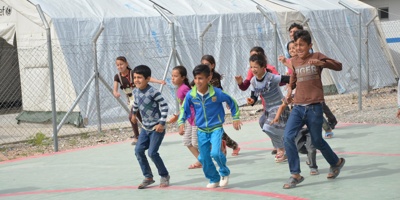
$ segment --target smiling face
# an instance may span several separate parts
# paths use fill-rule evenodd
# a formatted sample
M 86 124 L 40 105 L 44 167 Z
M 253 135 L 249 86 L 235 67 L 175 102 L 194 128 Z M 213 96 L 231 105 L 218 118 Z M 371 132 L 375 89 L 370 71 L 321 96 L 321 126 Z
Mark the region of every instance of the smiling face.
M 149 80 L 150 82 L 150 77 L 147 78 L 147 79 L 141 74 L 134 73 L 134 83 L 137 88 L 141 89 L 141 90 L 146 88 L 148 84 Z
M 309 52 L 312 47 L 312 46 L 311 42 L 309 45 L 307 42 L 300 38 L 298 38 L 295 42 L 296 46 L 296 50 L 297 54 L 298 57 L 303 59 L 307 57 L 310 53 Z
M 265 73 L 265 66 L 263 67 L 261 67 L 258 63 L 254 61 L 250 61 L 250 67 L 253 74 L 255 76 L 259 79 L 261 79 Z
M 289 44 L 289 49 L 288 50 L 291 57 L 293 57 L 297 55 L 296 47 L 295 42 L 294 44 L 293 42 Z
M 200 74 L 195 75 L 194 80 L 195 86 L 196 84 L 197 89 L 199 92 L 204 94 L 207 90 L 208 88 L 208 84 L 211 79 L 211 76 L 209 76 L 207 77 L 204 73 L 200 73 Z
M 116 60 L 116 66 L 119 72 L 123 73 L 126 72 L 128 67 L 128 63 L 121 60 Z
M 185 76 L 181 76 L 180 72 L 178 72 L 180 71 L 176 69 L 172 71 L 172 82 L 175 86 L 179 86 L 183 84 L 185 78 L 186 78 Z

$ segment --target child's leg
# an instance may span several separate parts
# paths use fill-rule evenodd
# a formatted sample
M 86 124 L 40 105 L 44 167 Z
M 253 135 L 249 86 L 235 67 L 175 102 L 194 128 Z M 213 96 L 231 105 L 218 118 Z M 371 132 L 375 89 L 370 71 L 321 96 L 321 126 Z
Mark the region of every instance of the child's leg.
M 288 158 L 288 162 L 291 175 L 297 175 L 301 173 L 300 166 L 300 161 L 297 148 L 296 142 L 295 140 L 297 135 L 303 126 L 304 124 L 303 118 L 305 117 L 305 110 L 304 106 L 294 106 L 287 122 L 284 133 L 284 143 L 286 154 Z
M 129 120 L 131 124 L 134 134 L 134 138 L 138 139 L 139 134 L 138 123 L 134 124 L 132 121 L 131 123 L 132 113 L 131 111 L 129 115 Z M 140 113 L 141 112 L 137 112 L 136 116 L 139 121 L 143 121 L 142 120 Z
M 205 175 L 206 178 L 210 180 L 210 183 L 216 183 L 220 181 L 220 176 L 212 160 L 211 155 L 211 144 L 210 139 L 211 141 L 211 135 L 210 133 L 206 133 L 200 130 L 199 129 L 197 133 L 198 139 L 198 145 L 200 153 L 198 159 L 201 163 L 203 167 L 203 171 Z M 220 143 L 217 149 L 220 150 Z M 219 138 L 221 139 L 222 134 Z
M 266 116 L 265 111 L 261 117 L 260 116 L 259 122 L 260 128 L 263 129 L 264 124 L 266 120 Z M 273 140 L 271 140 L 273 147 L 273 151 L 271 153 L 272 155 L 277 154 L 277 148 L 272 141 Z
M 143 174 L 145 178 L 153 178 L 153 176 L 149 163 L 145 154 L 145 149 L 146 151 L 149 147 L 150 142 L 150 138 L 148 134 L 144 131 L 146 130 L 142 130 L 142 134 L 139 135 L 138 142 L 135 148 L 135 153 Z
M 148 138 L 149 136 L 149 144 L 148 155 L 156 166 L 158 170 L 159 175 L 163 177 L 165 177 L 169 175 L 169 174 L 164 164 L 164 163 L 159 154 L 158 151 L 161 144 L 165 135 L 165 129 L 162 133 L 154 131 L 150 132 Z M 142 134 L 141 133 L 139 137 L 141 137 Z
M 311 168 L 315 168 L 317 169 L 318 167 L 316 163 L 316 148 L 312 145 L 311 136 L 309 132 L 305 134 L 307 139 L 306 140 L 306 144 L 305 144 L 308 154 L 307 152 L 307 156 L 309 161 L 309 167 Z
M 331 148 L 322 137 L 322 125 L 323 121 L 322 110 L 322 104 L 315 104 L 313 105 L 305 106 L 306 110 L 306 123 L 311 135 L 312 143 L 316 149 L 320 150 L 322 154 L 328 163 L 332 166 L 336 166 L 339 160 L 338 156 L 335 154 Z
M 221 127 L 220 129 L 215 130 L 211 133 L 209 133 L 211 136 L 210 140 L 211 144 L 211 157 L 216 161 L 219 166 L 219 174 L 222 176 L 229 176 L 230 172 L 229 168 L 226 165 L 226 158 L 222 151 L 221 150 L 221 146 L 222 136 L 224 131 Z M 202 150 L 201 148 L 200 153 Z
M 236 150 L 238 147 L 238 143 L 236 142 L 227 135 L 225 131 L 223 133 L 222 140 L 225 140 L 226 141 L 226 145 L 230 148 L 233 148 L 231 149 Z
M 334 129 L 336 124 L 337 124 L 337 122 L 336 118 L 333 114 L 330 109 L 326 104 L 327 103 L 323 102 L 322 105 L 323 112 L 328 119 L 328 121 L 332 129 Z
M 183 136 L 183 140 L 184 146 L 188 146 L 187 147 L 192 154 L 193 154 L 196 159 L 196 161 L 195 163 L 190 165 L 189 168 L 190 169 L 201 168 L 201 164 L 197 159 L 199 155 L 199 153 L 197 143 L 197 128 L 196 126 L 192 126 L 187 122 L 185 125 L 185 132 Z

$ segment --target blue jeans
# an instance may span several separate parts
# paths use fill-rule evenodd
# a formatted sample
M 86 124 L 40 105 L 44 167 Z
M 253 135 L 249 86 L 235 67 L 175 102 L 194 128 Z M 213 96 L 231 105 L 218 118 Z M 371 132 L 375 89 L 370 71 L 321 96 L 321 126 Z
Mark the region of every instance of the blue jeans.
M 334 152 L 322 137 L 322 125 L 323 121 L 322 110 L 322 104 L 313 104 L 306 106 L 301 106 L 295 105 L 291 112 L 285 128 L 284 137 L 284 142 L 286 154 L 287 154 L 290 171 L 291 174 L 300 174 L 300 161 L 295 140 L 295 139 L 301 128 L 306 124 L 308 128 L 311 136 L 312 143 L 316 149 L 320 150 L 326 161 L 332 166 L 336 166 L 339 160 L 338 156 Z
M 135 153 L 143 174 L 147 178 L 153 178 L 153 176 L 149 163 L 145 154 L 145 150 L 149 149 L 148 150 L 148 155 L 156 166 L 158 170 L 159 175 L 163 177 L 168 176 L 169 174 L 158 152 L 160 146 L 162 142 L 165 135 L 165 129 L 162 133 L 154 131 L 147 131 L 141 128 L 141 132 L 139 135 L 138 141 L 135 148 Z
M 216 183 L 220 181 L 220 176 L 229 176 L 230 172 L 229 168 L 226 165 L 226 158 L 221 149 L 222 136 L 224 131 L 223 128 L 218 128 L 212 132 L 208 133 L 198 130 L 198 146 L 200 153 L 198 159 L 201 163 L 203 167 L 202 168 L 206 178 L 210 180 L 210 183 Z M 216 161 L 219 166 L 219 174 L 212 160 L 212 157 Z

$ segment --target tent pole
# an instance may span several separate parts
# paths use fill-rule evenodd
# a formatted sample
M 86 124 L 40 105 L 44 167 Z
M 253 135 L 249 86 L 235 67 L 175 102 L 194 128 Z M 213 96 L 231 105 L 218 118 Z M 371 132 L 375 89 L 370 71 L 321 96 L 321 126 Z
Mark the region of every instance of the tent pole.
M 358 60 L 359 78 L 359 82 L 358 99 L 358 107 L 360 112 L 362 109 L 362 80 L 361 61 L 361 13 L 352 8 L 348 5 L 345 3 L 341 1 L 338 2 L 338 3 L 343 6 L 345 7 L 357 15 L 358 15 L 358 41 L 357 45 L 358 55 Z
M 101 133 L 101 120 L 100 105 L 100 101 L 99 82 L 99 74 L 98 70 L 97 53 L 97 40 L 100 35 L 104 29 L 103 22 L 100 26 L 100 28 L 95 35 L 93 39 L 93 44 L 94 62 L 94 66 L 95 80 L 95 84 L 96 102 L 97 114 L 98 126 L 97 124 L 98 129 L 98 133 Z
M 52 55 L 52 51 L 51 34 L 50 27 L 39 4 L 38 5 L 37 3 L 36 8 L 45 27 L 47 36 L 48 56 L 49 71 L 51 99 L 52 117 L 53 135 L 54 147 L 54 151 L 58 153 L 58 134 L 57 125 L 56 104 L 55 94 L 54 77 L 54 69 Z
M 379 15 L 375 15 L 365 26 L 366 26 L 366 43 L 365 41 L 366 47 L 366 63 L 367 79 L 367 93 L 368 95 L 371 89 L 370 84 L 370 79 L 369 74 L 370 70 L 369 65 L 370 64 L 369 61 L 369 26 L 375 19 Z

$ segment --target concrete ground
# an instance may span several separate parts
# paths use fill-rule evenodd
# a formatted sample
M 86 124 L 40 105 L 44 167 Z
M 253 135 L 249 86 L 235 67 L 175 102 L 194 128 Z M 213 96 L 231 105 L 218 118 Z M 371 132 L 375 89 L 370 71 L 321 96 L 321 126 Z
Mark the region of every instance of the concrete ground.
M 280 164 L 274 163 L 274 156 L 270 154 L 272 145 L 267 135 L 262 132 L 255 121 L 244 124 L 240 131 L 235 131 L 230 124 L 225 128 L 230 137 L 237 141 L 241 148 L 240 155 L 236 157 L 230 155 L 233 150 L 228 149 L 228 166 L 231 171 L 229 186 L 225 189 L 205 189 L 207 182 L 201 169 L 186 169 L 195 159 L 182 144 L 182 137 L 175 133 L 167 134 L 159 151 L 170 173 L 171 179 L 169 188 L 158 188 L 159 177 L 155 176 L 156 183 L 147 189 L 141 190 L 136 189 L 143 177 L 134 153 L 134 147 L 128 142 L 117 143 L 34 157 L 8 161 L 0 162 L 0 198 L 12 200 L 19 199 L 178 199 L 333 199 L 400 199 L 400 149 L 398 143 L 400 139 L 400 125 L 344 124 L 339 124 L 335 130 L 335 136 L 327 141 L 339 156 L 346 158 L 346 163 L 339 177 L 334 180 L 327 180 L 326 176 L 328 172 L 329 166 L 320 153 L 317 154 L 317 161 L 321 175 L 313 176 L 309 175 L 309 170 L 305 162 L 306 155 L 301 155 L 301 166 L 305 180 L 294 189 L 284 190 L 282 186 L 290 176 L 287 163 Z M 157 171 L 152 162 L 152 168 L 155 175 Z

